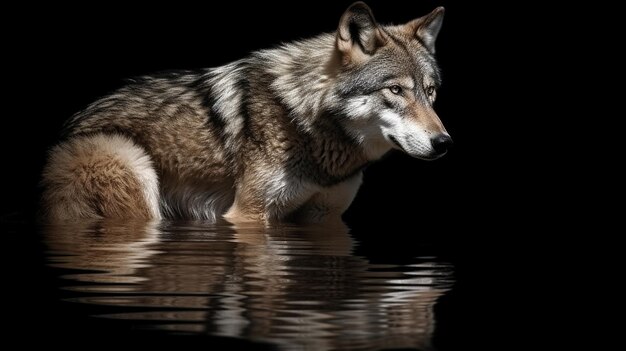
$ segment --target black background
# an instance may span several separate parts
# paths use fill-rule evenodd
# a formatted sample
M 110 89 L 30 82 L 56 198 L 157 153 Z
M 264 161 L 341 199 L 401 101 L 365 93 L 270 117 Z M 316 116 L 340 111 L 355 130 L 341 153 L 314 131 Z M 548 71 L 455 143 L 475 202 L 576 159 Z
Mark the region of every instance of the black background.
M 437 42 L 437 55 L 443 74 L 443 84 L 435 108 L 456 144 L 445 158 L 432 162 L 422 161 L 394 152 L 366 170 L 364 184 L 345 218 L 362 244 L 359 250 L 374 261 L 412 255 L 416 247 L 422 245 L 454 264 L 458 282 L 454 291 L 440 302 L 436 341 L 441 349 L 457 346 L 477 347 L 512 342 L 507 338 L 509 326 L 500 319 L 504 315 L 516 314 L 499 278 L 506 275 L 508 267 L 503 259 L 516 250 L 514 243 L 527 226 L 527 221 L 519 220 L 519 200 L 528 190 L 516 180 L 534 176 L 525 155 L 520 156 L 509 139 L 518 134 L 525 107 L 512 98 L 518 81 L 525 81 L 526 69 L 514 40 L 517 29 L 510 21 L 525 16 L 527 9 L 514 4 L 496 11 L 472 2 L 424 1 L 369 1 L 379 23 L 403 23 L 427 13 L 437 6 L 446 6 L 444 24 Z M 219 66 L 242 57 L 254 50 L 335 30 L 339 17 L 352 1 L 316 2 L 265 2 L 245 3 L 233 1 L 214 5 L 210 3 L 133 6 L 110 3 L 94 5 L 39 5 L 33 8 L 14 8 L 6 14 L 14 20 L 3 24 L 5 36 L 5 83 L 11 92 L 5 96 L 1 138 L 3 194 L 0 211 L 4 221 L 19 222 L 32 219 L 36 209 L 39 176 L 48 148 L 54 144 L 63 121 L 97 98 L 123 85 L 126 78 L 166 70 Z M 21 248 L 14 251 L 23 267 L 36 266 L 41 260 L 24 245 L 36 243 L 20 239 Z M 32 320 L 55 321 L 44 309 L 50 307 L 42 301 Z M 62 329 L 45 325 L 34 328 L 37 332 Z M 525 216 L 535 216 L 534 209 L 525 209 Z M 32 278 L 29 283 L 36 287 L 45 286 L 45 282 L 34 283 Z
M 255 50 L 335 30 L 339 17 L 351 1 L 313 4 L 245 3 L 233 1 L 212 9 L 208 4 L 134 7 L 112 4 L 84 7 L 64 7 L 55 6 L 16 10 L 19 19 L 6 28 L 8 42 L 6 74 L 9 78 L 8 108 L 2 121 L 4 131 L 2 141 L 4 162 L 3 179 L 14 185 L 5 190 L 1 213 L 29 209 L 36 198 L 36 186 L 47 149 L 55 143 L 62 122 L 94 100 L 123 85 L 125 79 L 164 70 L 219 66 L 242 57 Z M 394 153 L 382 162 L 371 167 L 366 174 L 365 184 L 348 218 L 375 213 L 381 218 L 412 216 L 425 217 L 460 211 L 475 196 L 490 196 L 489 189 L 479 189 L 508 170 L 493 165 L 507 162 L 506 152 L 498 145 L 507 131 L 505 126 L 520 106 L 511 106 L 502 111 L 503 100 L 507 100 L 507 88 L 498 82 L 505 73 L 511 81 L 523 68 L 512 62 L 507 51 L 507 36 L 486 35 L 485 29 L 496 30 L 506 17 L 485 14 L 479 5 L 448 4 L 444 1 L 425 1 L 401 2 L 369 1 L 377 20 L 382 23 L 402 23 L 427 13 L 437 6 L 447 6 L 444 24 L 437 43 L 437 55 L 445 81 L 438 95 L 436 109 L 456 144 L 455 149 L 445 158 L 435 162 L 424 162 Z

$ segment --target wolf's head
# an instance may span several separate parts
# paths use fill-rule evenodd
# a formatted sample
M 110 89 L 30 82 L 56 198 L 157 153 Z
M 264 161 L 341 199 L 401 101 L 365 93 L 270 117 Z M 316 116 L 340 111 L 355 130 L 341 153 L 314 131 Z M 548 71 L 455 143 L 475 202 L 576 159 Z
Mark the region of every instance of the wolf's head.
M 336 50 L 338 58 L 339 71 L 335 94 L 339 98 L 341 109 L 346 117 L 344 121 L 346 129 L 360 141 L 371 159 L 377 158 L 393 147 L 420 159 L 432 160 L 444 155 L 452 144 L 452 140 L 432 107 L 441 81 L 440 74 L 434 56 L 436 38 L 441 27 L 444 11 L 442 7 L 437 8 L 429 14 L 405 24 L 396 26 L 382 26 L 376 22 L 369 7 L 360 1 L 349 7 L 341 18 L 336 37 Z

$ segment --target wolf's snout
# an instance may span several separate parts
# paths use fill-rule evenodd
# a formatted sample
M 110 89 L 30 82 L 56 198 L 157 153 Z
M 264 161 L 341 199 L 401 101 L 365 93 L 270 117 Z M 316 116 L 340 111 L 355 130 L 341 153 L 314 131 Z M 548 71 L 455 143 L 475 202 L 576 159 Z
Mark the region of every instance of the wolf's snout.
M 440 134 L 430 140 L 433 148 L 436 153 L 440 155 L 446 153 L 449 148 L 453 145 L 453 141 L 451 137 L 449 135 L 445 134 Z

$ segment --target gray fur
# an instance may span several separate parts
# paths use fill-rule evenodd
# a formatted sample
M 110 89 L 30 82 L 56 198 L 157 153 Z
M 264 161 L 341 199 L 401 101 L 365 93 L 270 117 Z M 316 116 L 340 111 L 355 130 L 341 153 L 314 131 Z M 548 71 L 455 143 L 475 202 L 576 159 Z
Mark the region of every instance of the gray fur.
M 178 72 L 139 78 L 114 93 L 95 102 L 69 120 L 64 133 L 67 143 L 77 139 L 98 136 L 123 136 L 148 155 L 158 178 L 160 201 L 159 216 L 217 220 L 223 216 L 232 221 L 252 220 L 269 222 L 290 218 L 319 221 L 337 220 L 353 199 L 360 183 L 361 169 L 394 147 L 420 158 L 434 158 L 428 135 L 447 134 L 431 107 L 434 97 L 425 95 L 429 87 L 440 85 L 440 76 L 432 52 L 417 35 L 427 16 L 403 26 L 381 26 L 375 23 L 368 7 L 356 2 L 342 17 L 339 33 L 323 34 L 314 38 L 254 53 L 246 58 L 220 67 L 193 72 Z M 55 210 L 65 201 L 68 189 L 55 186 L 59 167 L 54 161 L 64 149 L 55 148 L 44 173 L 44 208 L 52 219 L 72 219 L 77 216 Z M 97 179 L 81 170 L 94 169 L 93 160 L 77 159 L 62 169 L 77 169 L 76 173 L 62 176 Z M 412 88 L 403 98 L 390 95 L 389 86 L 400 82 Z M 353 39 L 350 31 L 342 27 L 354 22 L 350 16 L 357 16 L 364 29 Z M 113 212 L 83 211 L 79 209 L 70 213 L 90 213 L 89 217 L 109 217 Z M 97 178 L 101 189 L 116 191 L 105 176 Z M 80 206 L 87 206 L 98 194 L 85 194 Z M 440 26 L 441 16 L 431 14 L 430 25 L 435 19 Z M 413 138 L 409 133 L 412 127 L 421 136 Z M 408 122 L 395 121 L 393 116 L 403 116 Z M 125 167 L 132 169 L 132 162 L 127 162 Z

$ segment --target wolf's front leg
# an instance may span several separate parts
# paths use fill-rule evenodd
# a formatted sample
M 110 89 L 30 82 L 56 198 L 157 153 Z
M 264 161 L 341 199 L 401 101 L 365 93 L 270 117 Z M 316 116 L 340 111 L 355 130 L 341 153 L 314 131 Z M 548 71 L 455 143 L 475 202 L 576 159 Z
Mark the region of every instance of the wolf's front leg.
M 338 224 L 342 224 L 341 216 L 348 208 L 354 199 L 362 182 L 362 173 L 360 172 L 351 178 L 333 186 L 323 189 L 314 195 L 299 209 L 291 216 L 294 221 L 301 223 Z
M 262 222 L 266 224 L 272 224 L 283 220 L 299 208 L 315 194 L 317 187 L 298 178 L 291 176 L 280 170 L 272 170 L 268 167 L 261 172 L 251 172 L 242 178 L 242 180 L 237 186 L 234 203 L 224 216 L 226 220 L 234 223 L 243 222 Z
M 266 206 L 263 191 L 260 190 L 258 186 L 253 186 L 249 183 L 241 183 L 243 184 L 238 184 L 233 204 L 223 216 L 226 220 L 234 224 L 250 222 L 270 224 L 269 218 L 267 214 Z

